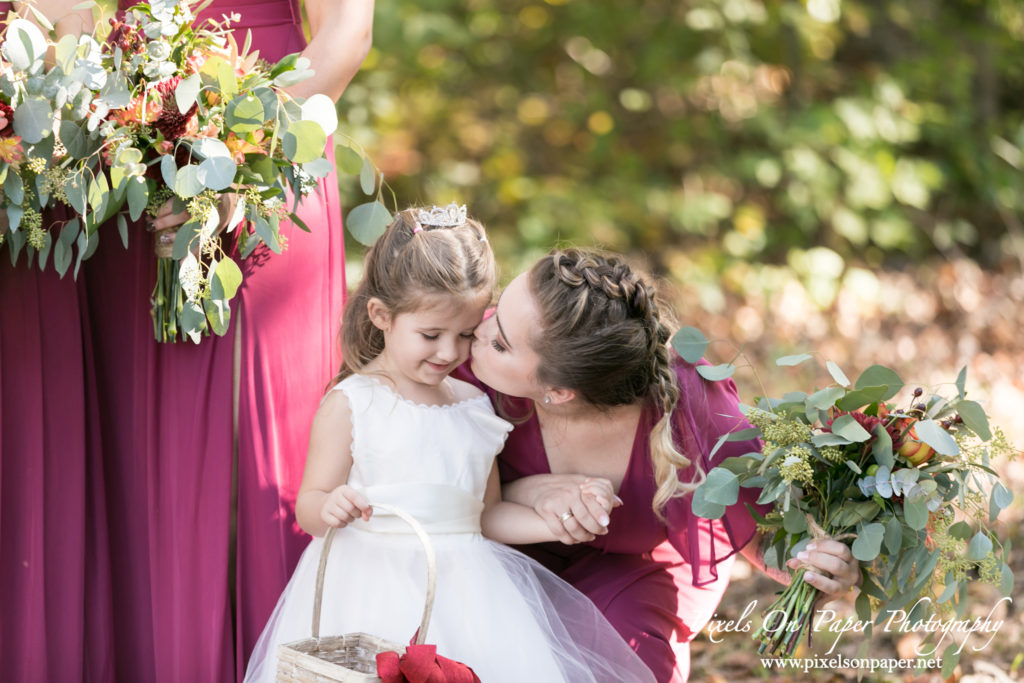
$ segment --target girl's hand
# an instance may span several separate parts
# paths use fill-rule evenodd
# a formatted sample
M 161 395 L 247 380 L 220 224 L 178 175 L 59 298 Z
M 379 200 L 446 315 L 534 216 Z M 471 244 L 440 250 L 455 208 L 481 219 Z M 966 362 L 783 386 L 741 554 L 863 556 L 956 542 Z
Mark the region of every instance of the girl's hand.
M 848 546 L 842 542 L 826 539 L 811 542 L 798 555 L 787 562 L 788 567 L 795 570 L 802 565 L 809 566 L 803 577 L 806 582 L 819 590 L 821 594 L 816 602 L 815 609 L 844 596 L 855 586 L 859 584 L 861 577 L 859 562 L 854 558 Z
M 598 535 L 607 534 L 610 511 L 621 502 L 614 493 L 611 482 L 607 479 L 571 474 L 551 474 L 544 477 L 543 483 L 534 490 L 532 506 L 560 541 L 568 545 L 591 541 Z
M 155 218 L 147 222 L 147 230 L 154 233 L 155 239 L 155 245 L 154 249 L 158 257 L 171 258 L 174 242 L 178 229 L 192 218 L 188 210 L 175 213 L 173 209 L 174 199 L 169 199 L 161 206 Z M 218 195 L 218 213 L 220 221 L 214 235 L 218 235 L 225 229 L 234 213 L 237 202 L 237 194 L 233 192 L 228 192 Z
M 358 519 L 369 521 L 373 510 L 366 498 L 358 491 L 346 484 L 342 484 L 329 493 L 323 502 L 320 515 L 322 520 L 331 527 L 341 528 Z

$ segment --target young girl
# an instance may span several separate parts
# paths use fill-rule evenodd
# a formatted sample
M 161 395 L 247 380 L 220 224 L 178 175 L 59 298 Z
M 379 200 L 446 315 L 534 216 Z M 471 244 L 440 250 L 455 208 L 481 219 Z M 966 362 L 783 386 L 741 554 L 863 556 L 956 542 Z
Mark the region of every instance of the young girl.
M 338 527 L 324 585 L 321 635 L 362 631 L 405 645 L 417 628 L 425 600 L 425 560 L 420 542 L 401 521 L 370 506 L 384 502 L 406 510 L 428 530 L 437 556 L 437 591 L 425 642 L 437 645 L 438 654 L 468 664 L 485 683 L 619 682 L 652 681 L 652 675 L 586 597 L 525 556 L 481 535 L 509 544 L 555 540 L 545 521 L 530 508 L 501 500 L 494 460 L 512 426 L 494 414 L 488 398 L 477 388 L 448 375 L 467 358 L 474 333 L 492 296 L 494 259 L 480 223 L 465 217 L 465 207 L 402 211 L 367 256 L 363 281 L 348 303 L 343 318 L 342 343 L 345 364 L 314 418 L 310 446 L 296 512 L 299 524 L 313 536 L 252 655 L 246 680 L 274 680 L 277 645 L 310 637 L 316 573 L 324 535 L 329 526 Z

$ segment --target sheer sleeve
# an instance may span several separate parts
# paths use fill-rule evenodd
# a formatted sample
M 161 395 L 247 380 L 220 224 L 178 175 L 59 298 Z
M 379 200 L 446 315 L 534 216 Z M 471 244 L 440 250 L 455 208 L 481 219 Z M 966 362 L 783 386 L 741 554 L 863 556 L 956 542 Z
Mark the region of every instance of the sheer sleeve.
M 680 399 L 674 415 L 673 426 L 677 447 L 706 473 L 724 459 L 761 449 L 758 439 L 724 442 L 712 459 L 708 456 L 721 435 L 751 427 L 739 409 L 736 385 L 731 379 L 714 382 L 703 379 L 696 371 L 696 366 L 676 358 L 676 369 L 680 391 Z M 751 504 L 761 515 L 767 512 L 768 506 L 756 506 L 755 502 L 760 493 L 759 489 L 741 488 L 738 502 L 728 508 L 720 520 L 709 520 L 696 517 L 691 510 L 691 495 L 675 498 L 666 505 L 665 512 L 669 541 L 692 568 L 694 585 L 700 587 L 718 578 L 716 565 L 742 549 L 755 536 L 755 522 L 746 505 Z M 695 481 L 698 476 L 696 469 L 692 467 L 680 472 L 680 480 Z

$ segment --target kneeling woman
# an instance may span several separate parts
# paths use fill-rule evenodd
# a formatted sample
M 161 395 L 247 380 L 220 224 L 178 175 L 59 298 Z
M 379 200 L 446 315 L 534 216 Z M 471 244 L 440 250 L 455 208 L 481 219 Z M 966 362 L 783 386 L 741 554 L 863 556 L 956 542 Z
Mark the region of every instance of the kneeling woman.
M 553 252 L 510 283 L 500 298 L 494 314 L 478 327 L 472 353 L 471 372 L 488 390 L 499 412 L 517 424 L 499 457 L 505 498 L 534 508 L 563 542 L 542 544 L 523 549 L 589 596 L 662 682 L 685 682 L 689 673 L 689 641 L 706 625 L 724 594 L 735 553 L 740 552 L 764 570 L 753 520 L 743 503 L 753 503 L 758 492 L 748 490 L 720 521 L 694 517 L 688 493 L 712 466 L 709 452 L 721 434 L 748 427 L 740 412 L 734 382 L 708 382 L 669 349 L 670 330 L 663 319 L 653 287 L 617 257 L 591 251 L 573 249 Z M 843 593 L 858 580 L 858 567 L 845 544 L 824 540 L 808 553 L 806 562 L 819 569 L 804 576 L 828 598 Z M 754 441 L 725 442 L 715 461 L 758 449 Z M 784 572 L 774 578 L 787 582 Z

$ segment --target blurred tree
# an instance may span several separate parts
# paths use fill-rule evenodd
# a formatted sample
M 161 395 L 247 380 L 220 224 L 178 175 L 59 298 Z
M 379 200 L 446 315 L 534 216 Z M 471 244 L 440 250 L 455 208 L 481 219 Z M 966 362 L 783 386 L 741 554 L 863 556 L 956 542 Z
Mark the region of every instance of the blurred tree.
M 596 3 L 579 0 L 399 0 L 378 4 L 374 52 L 339 106 L 346 129 L 369 150 L 404 204 L 460 199 L 489 226 L 498 255 L 519 265 L 561 240 L 648 252 L 657 270 L 678 271 L 678 264 L 700 262 L 715 271 L 734 261 L 785 262 L 791 251 L 823 246 L 845 261 L 894 265 L 931 256 L 965 254 L 988 265 L 1022 250 L 1024 125 L 1024 5 L 1017 0 L 645 0 L 629 3 Z

